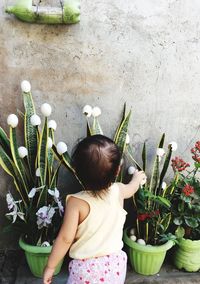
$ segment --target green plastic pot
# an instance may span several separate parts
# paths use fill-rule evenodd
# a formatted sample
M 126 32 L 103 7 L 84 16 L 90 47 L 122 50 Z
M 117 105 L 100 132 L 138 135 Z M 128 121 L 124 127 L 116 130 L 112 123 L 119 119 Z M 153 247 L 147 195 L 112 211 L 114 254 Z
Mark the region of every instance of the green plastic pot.
M 166 243 L 162 245 L 158 246 L 144 245 L 139 244 L 136 242 L 132 241 L 129 237 L 127 233 L 128 229 L 129 228 L 125 229 L 123 239 L 128 248 L 128 253 L 132 268 L 138 273 L 144 275 L 153 275 L 158 273 L 164 261 L 166 255 L 166 251 L 170 249 L 174 244 L 174 242 L 170 240 Z
M 184 238 L 180 240 L 177 245 L 174 256 L 174 262 L 175 266 L 179 269 L 184 269 L 189 272 L 197 272 L 200 268 L 200 240 L 194 240 L 184 239 Z
M 29 267 L 33 275 L 40 278 L 43 276 L 43 271 L 46 265 L 48 260 L 48 256 L 50 255 L 52 248 L 52 246 L 46 247 L 36 246 L 30 245 L 24 242 L 23 238 L 21 237 L 19 240 L 19 245 L 25 252 L 26 259 Z M 63 261 L 63 259 L 58 265 L 56 268 L 54 275 L 57 275 L 60 271 Z

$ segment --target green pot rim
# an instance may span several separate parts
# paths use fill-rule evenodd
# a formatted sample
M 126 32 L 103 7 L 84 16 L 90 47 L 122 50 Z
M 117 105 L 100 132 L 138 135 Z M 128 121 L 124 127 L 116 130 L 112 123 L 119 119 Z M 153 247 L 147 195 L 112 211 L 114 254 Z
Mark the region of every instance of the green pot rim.
M 20 237 L 19 242 L 19 246 L 24 250 L 28 252 L 35 253 L 40 253 L 49 254 L 51 252 L 52 248 L 52 246 L 44 247 L 31 245 L 26 243 L 23 239 L 23 237 Z
M 196 248 L 194 247 L 199 248 L 200 246 L 200 240 L 194 240 L 182 238 L 183 239 L 178 240 L 178 245 L 182 247 L 191 247 Z
M 128 236 L 127 231 L 131 228 L 127 228 L 124 230 L 123 237 L 124 243 L 130 247 L 134 249 L 139 251 L 149 253 L 147 252 L 157 253 L 164 252 L 170 249 L 174 244 L 175 243 L 171 240 L 167 241 L 165 244 L 157 246 L 151 246 L 138 244 L 138 243 L 131 240 Z

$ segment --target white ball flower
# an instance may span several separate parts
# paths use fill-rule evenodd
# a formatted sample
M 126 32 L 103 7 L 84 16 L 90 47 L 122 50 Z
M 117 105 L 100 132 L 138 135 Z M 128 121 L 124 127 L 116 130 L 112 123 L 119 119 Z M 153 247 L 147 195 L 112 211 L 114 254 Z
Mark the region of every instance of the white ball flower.
M 134 166 L 130 166 L 128 169 L 128 173 L 129 175 L 133 175 L 135 173 L 136 169 Z
M 138 244 L 142 245 L 146 245 L 146 242 L 142 239 L 138 239 L 137 242 Z
M 33 126 L 39 126 L 41 124 L 41 120 L 39 116 L 36 114 L 34 114 L 30 117 L 30 121 Z
M 26 147 L 22 146 L 18 148 L 18 153 L 20 157 L 21 159 L 22 157 L 22 159 L 28 155 L 28 151 Z
M 50 149 L 52 148 L 53 144 L 53 142 L 51 138 L 49 137 L 48 136 L 47 144 L 47 148 Z
M 137 239 L 135 235 L 131 235 L 130 238 L 131 240 L 135 242 Z
M 178 147 L 177 143 L 173 141 L 174 142 L 170 142 L 169 145 L 171 145 L 172 149 L 172 151 L 176 151 Z
M 92 111 L 93 111 L 91 106 L 90 105 L 86 105 L 83 107 L 83 111 L 82 111 L 85 116 L 90 117 L 92 115 Z
M 63 142 L 59 142 L 56 147 L 58 154 L 61 155 L 67 151 L 67 145 Z
M 41 244 L 41 247 L 49 247 L 50 246 L 49 242 L 45 241 Z
M 40 169 L 38 167 L 36 170 L 36 176 L 39 177 L 40 177 Z
M 52 111 L 52 110 L 51 106 L 47 103 L 43 103 L 45 104 L 42 104 L 41 109 L 42 114 L 46 117 L 50 116 Z
M 49 121 L 48 122 L 48 128 L 50 128 L 54 130 L 54 132 L 57 128 L 57 124 L 55 120 L 51 120 Z
M 163 181 L 161 185 L 161 188 L 164 190 L 167 186 L 166 182 Z
M 31 86 L 29 81 L 25 80 L 24 79 L 21 83 L 21 88 L 23 92 L 27 93 L 31 91 Z
M 93 117 L 97 117 L 101 115 L 101 109 L 98 107 L 94 107 L 92 110 L 92 115 Z
M 13 128 L 15 128 L 18 124 L 18 117 L 14 114 L 10 114 L 7 119 L 7 124 Z
M 156 155 L 160 157 L 163 157 L 165 154 L 165 150 L 162 148 L 157 148 Z
M 129 144 L 130 142 L 130 138 L 127 132 L 126 137 L 126 144 Z

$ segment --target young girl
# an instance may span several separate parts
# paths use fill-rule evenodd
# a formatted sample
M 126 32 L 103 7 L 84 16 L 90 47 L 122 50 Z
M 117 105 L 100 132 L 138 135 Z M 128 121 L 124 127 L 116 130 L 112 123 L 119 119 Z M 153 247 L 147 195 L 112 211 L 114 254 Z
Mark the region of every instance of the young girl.
M 53 248 L 46 267 L 44 271 L 43 282 L 45 284 L 51 283 L 56 266 L 69 250 L 69 255 L 73 259 L 69 264 L 69 276 L 67 284 L 124 284 L 126 273 L 126 264 L 127 256 L 122 250 L 123 244 L 122 239 L 123 227 L 127 213 L 123 208 L 123 200 L 132 197 L 138 189 L 140 184 L 146 177 L 143 171 L 136 171 L 130 183 L 126 185 L 121 183 L 112 183 L 119 171 L 121 155 L 118 148 L 112 140 L 102 135 L 95 135 L 84 139 L 78 145 L 72 157 L 73 164 L 77 175 L 84 185 L 85 190 L 75 194 L 67 196 L 65 213 L 63 223 L 59 233 L 54 243 Z

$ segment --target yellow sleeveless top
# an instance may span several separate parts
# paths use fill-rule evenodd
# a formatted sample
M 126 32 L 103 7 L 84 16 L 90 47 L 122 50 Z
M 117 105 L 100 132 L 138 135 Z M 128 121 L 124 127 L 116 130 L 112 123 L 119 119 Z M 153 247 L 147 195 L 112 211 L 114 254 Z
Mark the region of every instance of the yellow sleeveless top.
M 90 212 L 84 221 L 79 225 L 76 233 L 75 240 L 70 249 L 69 252 L 70 257 L 74 259 L 81 259 L 97 257 L 106 255 L 117 252 L 121 250 L 123 246 L 122 237 L 123 231 L 123 227 L 127 213 L 120 204 L 119 197 L 119 186 L 115 182 L 109 189 L 103 198 L 95 197 L 91 196 L 88 192 L 82 191 L 78 193 L 66 196 L 68 197 L 73 196 L 81 199 L 85 201 L 89 204 L 90 208 Z

